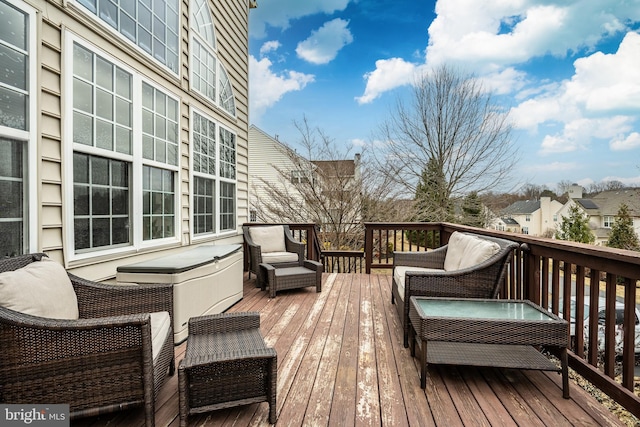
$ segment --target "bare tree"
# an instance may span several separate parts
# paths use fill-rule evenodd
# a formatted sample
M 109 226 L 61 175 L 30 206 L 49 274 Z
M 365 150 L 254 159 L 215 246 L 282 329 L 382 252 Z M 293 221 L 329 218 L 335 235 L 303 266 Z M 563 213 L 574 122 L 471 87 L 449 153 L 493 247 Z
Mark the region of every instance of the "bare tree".
M 256 210 L 258 222 L 291 222 L 314 223 L 320 226 L 320 235 L 326 248 L 345 249 L 360 249 L 363 237 L 362 222 L 391 220 L 393 215 L 399 215 L 398 205 L 388 197 L 388 185 L 386 176 L 375 172 L 373 168 L 368 167 L 367 152 L 354 153 L 353 147 L 340 146 L 320 129 L 311 126 L 307 119 L 293 122 L 299 132 L 301 153 L 283 145 L 282 154 L 286 159 L 286 166 L 274 166 L 277 172 L 277 178 L 274 182 L 258 176 L 257 180 L 261 190 L 254 189 L 255 196 L 252 201 L 252 208 Z
M 379 131 L 381 139 L 386 142 L 386 146 L 376 153 L 381 173 L 385 173 L 388 178 L 404 187 L 408 193 L 414 194 L 423 172 L 430 161 L 435 163 L 445 181 L 446 199 L 460 198 L 472 191 L 479 193 L 506 185 L 518 161 L 517 150 L 511 138 L 512 128 L 506 112 L 494 103 L 490 93 L 485 90 L 479 80 L 471 76 L 464 76 L 450 68 L 444 66 L 419 77 L 409 101 L 398 100 L 387 121 L 382 124 Z

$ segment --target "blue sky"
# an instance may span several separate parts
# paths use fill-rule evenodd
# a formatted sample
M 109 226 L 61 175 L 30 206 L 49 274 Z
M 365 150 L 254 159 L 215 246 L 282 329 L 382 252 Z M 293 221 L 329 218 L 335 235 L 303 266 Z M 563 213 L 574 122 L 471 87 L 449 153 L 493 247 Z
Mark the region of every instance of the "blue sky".
M 544 184 L 553 190 L 559 181 L 567 180 L 584 185 L 614 179 L 629 185 L 640 186 L 640 0 L 503 0 L 490 2 L 469 0 L 258 0 L 258 7 L 250 12 L 250 123 L 294 147 L 300 136 L 292 121 L 305 117 L 338 143 L 356 147 L 376 147 L 376 129 L 393 108 L 397 99 L 408 96 L 415 75 L 436 66 L 447 64 L 481 79 L 496 101 L 508 108 L 521 158 L 517 178 L 522 183 Z

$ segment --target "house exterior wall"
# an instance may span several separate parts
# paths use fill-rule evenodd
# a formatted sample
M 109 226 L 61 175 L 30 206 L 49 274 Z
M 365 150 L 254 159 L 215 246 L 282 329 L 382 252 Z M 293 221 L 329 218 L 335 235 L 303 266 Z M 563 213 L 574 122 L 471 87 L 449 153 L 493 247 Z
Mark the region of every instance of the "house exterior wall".
M 29 167 L 27 181 L 29 207 L 28 218 L 30 237 L 24 248 L 25 253 L 43 251 L 74 273 L 93 280 L 107 279 L 115 276 L 117 266 L 182 251 L 191 245 L 205 243 L 211 244 L 240 243 L 242 239 L 240 225 L 248 219 L 248 19 L 249 7 L 246 1 L 207 1 L 215 28 L 217 61 L 225 69 L 234 95 L 235 115 L 230 114 L 194 90 L 191 81 L 191 48 L 193 44 L 190 23 L 190 0 L 179 0 L 177 13 L 179 24 L 177 73 L 172 72 L 85 9 L 81 3 L 70 0 L 0 0 L 15 10 L 30 12 L 28 37 L 32 43 L 28 53 L 34 66 L 29 68 L 29 77 L 33 83 L 30 93 L 34 115 L 28 132 L 35 140 L 28 148 Z M 108 250 L 97 250 L 80 253 L 74 246 L 74 152 L 73 115 L 74 101 L 69 95 L 74 83 L 74 63 L 72 47 L 75 43 L 85 46 L 98 56 L 106 58 L 144 82 L 178 101 L 177 162 L 175 168 L 175 210 L 174 235 L 169 238 L 141 242 L 142 238 L 132 238 L 134 244 Z M 220 129 L 224 128 L 235 147 L 229 149 L 234 155 L 235 178 L 230 178 L 228 188 L 235 186 L 235 196 L 230 196 L 227 209 L 235 209 L 235 226 L 196 237 L 193 228 L 194 201 L 193 196 L 194 166 L 192 122 L 194 110 L 206 116 Z M 0 128 L 0 139 L 20 134 L 11 129 Z M 136 136 L 137 110 L 131 109 L 133 134 Z M 131 198 L 142 193 L 132 178 Z M 138 211 L 133 209 L 130 222 L 136 224 Z M 132 144 L 134 152 L 140 140 L 133 139 Z M 131 175 L 139 173 L 133 165 Z M 134 86 L 134 107 L 137 97 Z
M 258 222 L 261 222 L 261 213 L 263 209 L 262 202 L 268 195 L 265 186 L 275 186 L 281 188 L 286 188 L 288 193 L 292 195 L 296 193 L 295 187 L 285 175 L 298 168 L 292 157 L 293 153 L 288 153 L 288 148 L 282 143 L 252 124 L 249 128 L 248 146 L 249 152 L 249 187 L 250 195 L 249 199 L 250 209 L 256 212 Z M 301 157 L 301 162 L 305 161 Z

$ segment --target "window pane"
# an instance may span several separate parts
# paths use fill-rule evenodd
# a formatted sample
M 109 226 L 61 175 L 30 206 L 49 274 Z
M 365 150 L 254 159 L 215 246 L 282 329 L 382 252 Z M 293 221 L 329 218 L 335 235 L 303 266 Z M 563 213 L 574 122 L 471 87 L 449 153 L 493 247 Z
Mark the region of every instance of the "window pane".
M 91 117 L 74 111 L 73 118 L 73 138 L 74 142 L 86 145 L 92 145 L 93 137 L 93 121 Z
M 128 218 L 124 217 L 119 217 L 117 218 L 113 218 L 112 223 L 113 243 L 114 245 L 126 243 L 130 241 L 129 232 L 129 222 Z
M 111 222 L 109 218 L 96 218 L 92 220 L 92 225 L 91 229 L 92 235 L 92 247 L 109 246 L 111 242 Z
M 109 192 L 108 188 L 98 187 L 93 187 L 91 193 L 91 214 L 95 216 L 98 215 L 109 215 L 110 211 L 110 207 Z
M 76 185 L 74 187 L 74 214 L 78 216 L 83 215 L 89 215 L 89 208 L 90 204 L 89 199 L 89 187 Z
M 74 97 L 73 104 L 74 108 L 80 110 L 84 112 L 91 113 L 93 112 L 93 90 L 90 84 L 75 78 L 73 83 Z
M 27 113 L 27 107 L 28 97 L 24 94 L 0 87 L 0 103 L 3 107 L 0 110 L 0 126 L 5 126 L 17 129 L 26 130 L 28 116 Z
M 86 49 L 74 43 L 73 69 L 74 75 L 78 76 L 84 79 L 91 81 L 93 80 L 93 54 Z
M 90 230 L 89 232 L 90 220 L 88 219 L 78 219 L 78 218 L 74 220 L 74 233 L 75 249 L 85 249 L 90 247 Z
M 96 112 L 97 116 L 105 119 L 112 120 L 113 118 L 113 95 L 100 89 L 97 89 L 96 94 Z
M 23 90 L 27 90 L 27 57 L 24 53 L 18 52 L 0 44 L 0 81 L 10 86 Z
M 96 60 L 96 69 L 97 71 L 96 76 L 96 80 L 98 85 L 110 91 L 113 91 L 113 65 L 109 62 L 99 57 Z
M 27 50 L 27 15 L 4 2 L 0 2 L 0 15 L 2 18 L 2 25 L 0 25 L 0 40 L 1 40 L 22 50 Z
M 0 179 L 12 177 L 13 178 L 23 178 L 23 143 L 16 141 L 8 140 L 0 138 Z

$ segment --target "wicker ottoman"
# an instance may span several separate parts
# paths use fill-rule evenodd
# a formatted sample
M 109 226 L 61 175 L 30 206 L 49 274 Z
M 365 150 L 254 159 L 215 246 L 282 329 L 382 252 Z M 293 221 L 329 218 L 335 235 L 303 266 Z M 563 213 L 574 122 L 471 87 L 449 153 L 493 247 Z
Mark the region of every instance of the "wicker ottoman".
M 305 260 L 303 266 L 278 268 L 266 263 L 258 264 L 264 280 L 261 285 L 262 289 L 269 288 L 270 297 L 274 298 L 277 291 L 307 287 L 312 286 L 316 286 L 316 292 L 321 292 L 323 266 L 320 262 L 309 260 Z
M 186 426 L 188 415 L 265 401 L 269 403 L 269 422 L 273 424 L 277 421 L 276 406 L 277 368 L 277 356 L 275 350 L 266 346 L 260 331 L 260 313 L 232 313 L 197 317 L 189 319 L 189 331 L 186 353 L 179 366 L 179 397 L 180 427 Z

